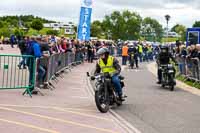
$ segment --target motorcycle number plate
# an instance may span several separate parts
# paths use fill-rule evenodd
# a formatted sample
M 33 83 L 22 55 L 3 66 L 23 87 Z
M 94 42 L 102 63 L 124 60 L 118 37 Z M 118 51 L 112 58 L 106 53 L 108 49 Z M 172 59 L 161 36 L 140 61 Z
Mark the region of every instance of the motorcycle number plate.
M 174 73 L 174 71 L 172 70 L 167 71 L 170 73 Z

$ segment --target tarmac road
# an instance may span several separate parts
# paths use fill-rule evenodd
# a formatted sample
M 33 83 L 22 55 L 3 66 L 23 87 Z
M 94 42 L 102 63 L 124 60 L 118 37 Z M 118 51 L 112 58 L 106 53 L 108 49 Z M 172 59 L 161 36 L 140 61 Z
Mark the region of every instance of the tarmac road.
M 114 109 L 114 111 L 126 120 L 133 125 L 143 133 L 200 133 L 200 105 L 199 107 L 200 97 L 195 95 L 176 87 L 174 92 L 172 92 L 168 89 L 165 89 L 156 84 L 157 79 L 147 68 L 147 63 L 141 65 L 139 70 L 132 70 L 126 69 L 121 73 L 126 77 L 125 81 L 126 87 L 124 91 L 129 96 L 123 106 Z

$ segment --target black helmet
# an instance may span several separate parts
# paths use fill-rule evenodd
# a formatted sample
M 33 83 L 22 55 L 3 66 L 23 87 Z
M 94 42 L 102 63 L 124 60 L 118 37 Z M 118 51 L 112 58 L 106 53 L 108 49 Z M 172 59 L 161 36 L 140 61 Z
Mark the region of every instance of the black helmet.
M 106 54 L 109 54 L 109 50 L 106 48 L 100 48 L 97 52 L 98 57 L 100 55 Z

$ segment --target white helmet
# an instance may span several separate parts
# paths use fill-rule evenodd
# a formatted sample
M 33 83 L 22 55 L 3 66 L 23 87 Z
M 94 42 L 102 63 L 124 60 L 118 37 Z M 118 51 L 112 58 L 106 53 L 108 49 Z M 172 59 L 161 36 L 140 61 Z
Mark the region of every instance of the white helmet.
M 100 48 L 97 52 L 97 54 L 98 56 L 104 54 L 109 53 L 109 50 L 106 48 Z

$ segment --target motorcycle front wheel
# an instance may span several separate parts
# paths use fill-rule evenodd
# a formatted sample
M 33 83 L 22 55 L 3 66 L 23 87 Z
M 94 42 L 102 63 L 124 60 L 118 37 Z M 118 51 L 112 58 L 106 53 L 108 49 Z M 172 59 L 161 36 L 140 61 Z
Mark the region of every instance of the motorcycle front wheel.
M 169 78 L 171 86 L 170 84 L 170 91 L 174 91 L 174 85 L 175 87 L 174 82 L 174 77 L 172 73 Z
M 174 91 L 174 85 L 171 85 L 170 88 L 171 91 Z
M 99 90 L 100 91 L 95 91 L 95 102 L 98 109 L 101 113 L 107 113 L 109 109 L 109 98 L 108 100 L 109 97 L 104 95 L 106 94 L 104 92 Z

